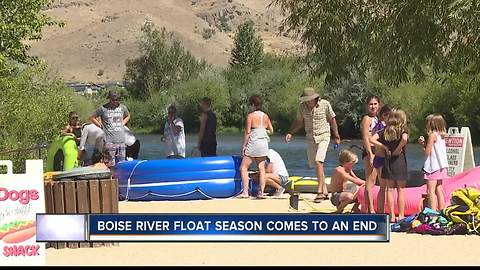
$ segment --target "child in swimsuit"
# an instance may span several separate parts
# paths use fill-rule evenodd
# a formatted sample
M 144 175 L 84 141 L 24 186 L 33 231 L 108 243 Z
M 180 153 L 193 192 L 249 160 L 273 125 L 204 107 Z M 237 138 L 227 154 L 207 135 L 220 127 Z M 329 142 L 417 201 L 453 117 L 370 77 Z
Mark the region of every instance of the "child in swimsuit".
M 380 190 L 377 196 L 377 212 L 382 213 L 384 212 L 385 195 L 386 187 L 386 182 L 382 180 L 381 176 L 381 172 L 384 161 L 385 154 L 384 150 L 387 148 L 378 142 L 379 135 L 383 132 L 383 130 L 385 127 L 385 122 L 391 110 L 388 105 L 383 105 L 380 111 L 380 119 L 376 125 L 372 129 L 372 135 L 369 140 L 374 145 L 373 150 L 374 150 L 373 169 L 372 173 L 368 176 L 366 180 L 365 199 L 365 203 L 368 207 L 367 212 L 371 213 L 375 213 L 373 201 L 373 194 L 372 189 L 375 184 L 377 177 L 380 179 Z
M 358 162 L 358 158 L 356 154 L 348 150 L 344 150 L 340 153 L 339 158 L 340 165 L 335 169 L 332 176 L 332 191 L 331 202 L 337 209 L 336 213 L 343 213 L 344 208 L 349 204 L 355 203 L 352 209 L 352 212 L 359 212 L 358 203 L 356 199 L 357 195 L 358 187 L 364 185 L 365 181 L 359 178 L 354 174 L 353 170 L 353 166 Z

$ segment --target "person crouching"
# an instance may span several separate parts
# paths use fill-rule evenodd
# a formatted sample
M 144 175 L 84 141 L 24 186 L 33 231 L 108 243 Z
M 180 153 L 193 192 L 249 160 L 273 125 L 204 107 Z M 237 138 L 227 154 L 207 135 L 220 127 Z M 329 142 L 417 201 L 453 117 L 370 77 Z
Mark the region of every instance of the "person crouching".
M 331 192 L 332 190 L 331 202 L 337 209 L 336 213 L 343 213 L 344 208 L 349 204 L 355 203 L 352 209 L 352 212 L 359 212 L 357 198 L 358 187 L 364 185 L 365 181 L 356 176 L 353 171 L 353 166 L 358 162 L 358 158 L 356 154 L 348 150 L 342 150 L 339 156 L 339 160 L 340 166 L 335 168 L 331 179 Z

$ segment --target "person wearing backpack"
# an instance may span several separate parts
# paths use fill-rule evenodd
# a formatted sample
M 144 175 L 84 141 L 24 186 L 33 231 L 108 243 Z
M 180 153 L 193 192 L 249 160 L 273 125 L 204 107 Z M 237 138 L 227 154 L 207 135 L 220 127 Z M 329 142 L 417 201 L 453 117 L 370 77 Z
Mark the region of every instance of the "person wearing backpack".
M 432 114 L 426 117 L 427 125 L 428 140 L 426 142 L 424 137 L 420 135 L 419 142 L 424 148 L 426 158 L 423 169 L 425 173 L 424 178 L 427 183 L 428 202 L 431 209 L 437 211 L 445 208 L 444 189 L 443 191 L 442 181 L 448 177 L 447 171 L 448 165 L 446 146 L 445 140 L 446 132 L 446 122 L 440 114 Z

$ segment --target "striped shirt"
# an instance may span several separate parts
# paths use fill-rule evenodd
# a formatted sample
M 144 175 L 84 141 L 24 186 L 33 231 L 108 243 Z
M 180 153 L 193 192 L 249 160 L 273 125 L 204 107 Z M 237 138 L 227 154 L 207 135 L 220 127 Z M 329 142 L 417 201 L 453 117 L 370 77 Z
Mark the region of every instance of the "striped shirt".
M 306 135 L 307 139 L 313 139 L 317 143 L 326 140 L 330 140 L 330 120 L 336 116 L 329 102 L 323 99 L 320 99 L 314 109 L 310 111 L 304 102 L 300 104 L 300 108 L 298 112 L 297 118 L 303 118 Z

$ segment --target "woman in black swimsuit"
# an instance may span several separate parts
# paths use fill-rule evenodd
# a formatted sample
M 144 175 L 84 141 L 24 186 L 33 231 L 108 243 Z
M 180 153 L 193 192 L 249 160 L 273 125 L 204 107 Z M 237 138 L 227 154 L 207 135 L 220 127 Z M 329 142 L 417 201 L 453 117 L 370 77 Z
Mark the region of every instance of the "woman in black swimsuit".
M 361 124 L 361 130 L 363 146 L 362 158 L 364 161 L 365 179 L 369 179 L 369 175 L 371 174 L 373 170 L 374 148 L 370 140 L 371 135 L 372 137 L 372 131 L 377 124 L 378 120 L 377 115 L 380 108 L 380 98 L 376 96 L 372 96 L 368 98 L 366 103 L 367 107 L 367 114 L 363 116 Z M 370 186 L 366 186 L 365 193 L 365 200 L 369 202 L 367 212 L 370 213 L 374 213 L 373 204 L 373 196 L 372 189 L 372 185 L 368 185 Z
M 69 113 L 69 123 L 62 131 L 62 135 L 65 136 L 71 136 L 75 138 L 77 146 L 80 144 L 81 132 L 81 128 L 82 128 L 80 123 L 79 114 L 75 111 L 73 111 Z

